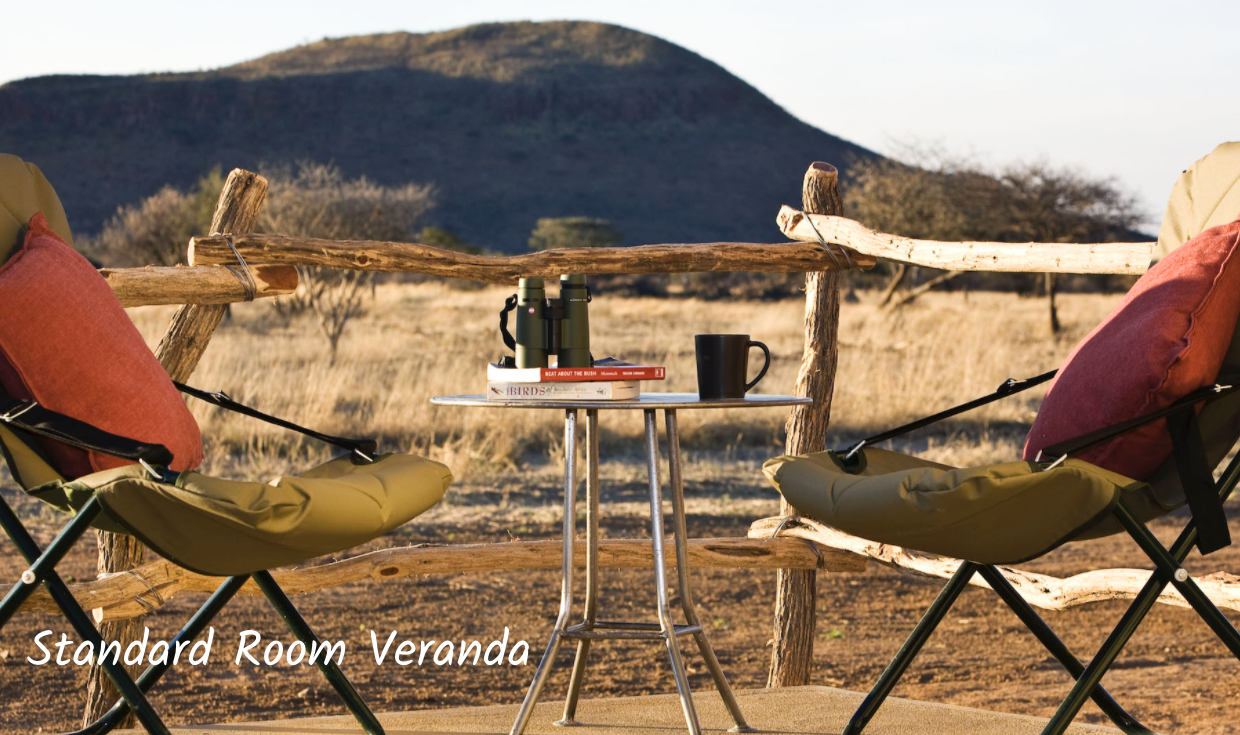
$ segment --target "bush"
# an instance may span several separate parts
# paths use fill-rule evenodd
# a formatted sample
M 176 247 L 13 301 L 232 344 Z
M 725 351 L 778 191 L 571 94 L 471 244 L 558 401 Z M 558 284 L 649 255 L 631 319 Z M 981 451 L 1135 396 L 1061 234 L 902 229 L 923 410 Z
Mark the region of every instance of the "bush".
M 426 226 L 416 235 L 416 241 L 422 244 L 447 250 L 473 255 L 484 253 L 482 249 L 463 240 L 454 233 L 440 227 Z
M 563 217 L 559 218 L 539 218 L 529 240 L 529 247 L 533 250 L 618 246 L 622 244 L 622 233 L 607 220 L 584 217 Z
M 91 257 L 104 265 L 116 267 L 132 267 L 148 265 L 172 266 L 184 262 L 189 238 L 209 232 L 212 218 L 224 180 L 220 168 L 216 168 L 198 180 L 194 188 L 186 193 L 168 185 L 136 204 L 119 207 L 97 237 L 83 239 L 82 248 Z

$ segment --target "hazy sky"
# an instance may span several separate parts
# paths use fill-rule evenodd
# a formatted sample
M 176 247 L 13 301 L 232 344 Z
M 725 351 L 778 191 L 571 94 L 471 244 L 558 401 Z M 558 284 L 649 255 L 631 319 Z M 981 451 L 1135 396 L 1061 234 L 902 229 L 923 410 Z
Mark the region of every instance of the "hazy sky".
M 495 20 L 587 19 L 616 23 L 660 36 L 713 60 L 750 83 L 798 117 L 829 132 L 885 153 L 907 140 L 929 141 L 992 163 L 1041 158 L 1116 179 L 1139 195 L 1154 225 L 1160 220 L 1166 196 L 1179 171 L 1223 141 L 1240 139 L 1240 2 L 1086 2 L 830 2 L 822 0 L 771 2 L 708 2 L 464 1 L 303 0 L 296 2 L 214 0 L 210 2 L 47 2 L 4 3 L 5 39 L 0 48 L 0 81 L 54 73 L 124 73 L 195 70 L 223 66 L 321 38 L 399 30 L 424 32 Z

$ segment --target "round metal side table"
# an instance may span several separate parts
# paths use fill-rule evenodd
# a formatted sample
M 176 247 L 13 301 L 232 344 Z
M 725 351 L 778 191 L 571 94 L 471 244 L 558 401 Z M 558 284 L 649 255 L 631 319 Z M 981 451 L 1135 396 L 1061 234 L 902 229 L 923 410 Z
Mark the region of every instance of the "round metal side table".
M 741 399 L 702 400 L 694 393 L 647 393 L 637 399 L 617 401 L 525 400 L 495 400 L 482 395 L 441 396 L 430 399 L 434 405 L 513 409 L 564 409 L 565 415 L 564 543 L 560 608 L 548 645 L 511 730 L 511 735 L 522 735 L 564 639 L 577 640 L 577 650 L 562 719 L 554 724 L 566 726 L 576 725 L 576 711 L 591 642 L 604 639 L 653 639 L 665 643 L 689 732 L 694 735 L 701 732 L 678 641 L 680 636 L 692 634 L 735 725 L 732 732 L 751 732 L 697 615 L 690 587 L 686 541 L 687 537 L 676 411 L 686 409 L 753 408 L 809 404 L 811 399 L 792 396 L 753 394 Z M 610 410 L 643 410 L 644 417 L 658 622 L 631 622 L 598 620 L 599 468 L 598 413 Z M 574 539 L 576 523 L 577 451 L 578 411 L 585 410 L 587 530 L 586 590 L 583 620 L 570 626 L 573 605 Z M 665 412 L 678 592 L 686 623 L 676 624 L 671 618 L 664 554 L 665 543 L 656 412 Z

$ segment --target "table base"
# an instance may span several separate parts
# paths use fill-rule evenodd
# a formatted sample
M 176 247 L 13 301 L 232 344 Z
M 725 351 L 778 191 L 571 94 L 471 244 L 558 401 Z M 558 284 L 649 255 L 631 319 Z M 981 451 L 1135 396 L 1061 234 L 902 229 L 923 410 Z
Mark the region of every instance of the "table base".
M 562 719 L 553 724 L 564 726 L 578 725 L 575 716 L 592 641 L 614 639 L 664 640 L 689 733 L 699 735 L 701 731 L 678 640 L 683 635 L 692 635 L 736 726 L 730 732 L 754 732 L 747 724 L 697 615 L 690 587 L 686 543 L 687 537 L 676 410 L 665 409 L 673 526 L 673 543 L 676 557 L 677 589 L 686 624 L 675 624 L 671 617 L 664 552 L 665 542 L 656 409 L 644 409 L 646 454 L 649 482 L 658 622 L 625 622 L 596 620 L 599 580 L 599 484 L 598 409 L 586 409 L 586 456 L 587 542 L 586 591 L 583 620 L 580 624 L 569 625 L 573 603 L 574 543 L 576 524 L 577 450 L 578 409 L 566 410 L 565 436 L 564 549 L 560 608 L 550 641 L 511 730 L 511 735 L 522 735 L 564 639 L 577 641 L 577 649 Z

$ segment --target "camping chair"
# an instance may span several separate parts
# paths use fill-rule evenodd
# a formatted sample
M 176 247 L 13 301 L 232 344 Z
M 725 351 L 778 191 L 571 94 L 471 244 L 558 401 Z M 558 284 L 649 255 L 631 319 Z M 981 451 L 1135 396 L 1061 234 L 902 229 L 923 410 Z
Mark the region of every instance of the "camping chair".
M 73 516 L 46 549 L 41 549 L 5 500 L 0 497 L 0 523 L 29 566 L 0 602 L 0 630 L 38 586 L 43 585 L 81 640 L 91 642 L 99 656 L 103 642 L 97 628 L 55 569 L 57 565 L 90 527 L 131 534 L 171 561 L 198 573 L 228 577 L 176 635 L 170 647 L 195 639 L 247 581 L 252 579 L 307 651 L 315 650 L 318 638 L 270 574 L 270 568 L 304 561 L 366 543 L 409 521 L 438 502 L 453 478 L 447 466 L 418 457 L 376 453 L 375 441 L 343 438 L 312 431 L 237 403 L 222 393 L 211 393 L 176 384 L 181 391 L 215 405 L 306 434 L 348 452 L 297 476 L 285 476 L 266 483 L 223 480 L 192 471 L 175 472 L 167 468 L 174 456 L 166 447 L 112 434 L 28 400 L 19 400 L 0 392 L 0 448 L 17 483 L 27 493 Z M 0 156 L 0 261 L 7 254 L 15 223 L 26 223 L 35 211 L 43 211 L 64 242 L 69 238 L 60 203 L 35 168 L 12 175 L 12 157 Z M 104 658 L 100 665 L 121 696 L 105 715 L 79 732 L 97 735 L 113 730 L 131 712 L 152 735 L 169 732 L 145 695 L 167 670 L 169 663 L 153 664 L 135 680 L 114 658 Z M 127 460 L 133 463 L 71 479 L 62 476 L 47 452 L 47 440 Z M 383 728 L 329 653 L 314 662 L 367 734 L 380 735 Z
M 846 726 L 844 735 L 860 734 L 974 575 L 979 575 L 1077 682 L 1044 729 L 1044 735 L 1062 735 L 1089 698 L 1125 733 L 1151 733 L 1107 694 L 1100 681 L 1169 583 L 1234 654 L 1240 659 L 1240 634 L 1180 565 L 1195 545 L 1204 554 L 1231 543 L 1222 504 L 1240 483 L 1240 454 L 1229 462 L 1215 481 L 1214 471 L 1240 438 L 1240 327 L 1233 335 L 1218 379 L 1161 409 L 1045 448 L 1034 461 L 959 469 L 876 447 L 880 443 L 1044 383 L 1055 375 L 1055 370 L 1027 380 L 1008 380 L 995 393 L 869 438 L 843 450 L 769 460 L 764 468 L 769 479 L 801 514 L 863 538 L 963 560 Z M 1067 542 L 1126 532 L 1154 564 L 1154 572 L 1089 664 L 1083 666 L 996 567 L 1039 557 Z M 1164 255 L 1210 227 L 1231 222 L 1240 210 L 1240 144 L 1225 144 L 1184 173 L 1172 193 L 1159 244 Z M 1171 436 L 1172 456 L 1145 482 L 1137 482 L 1071 456 L 1126 433 L 1162 422 Z M 1144 523 L 1187 504 L 1193 516 L 1170 548 L 1162 546 Z

